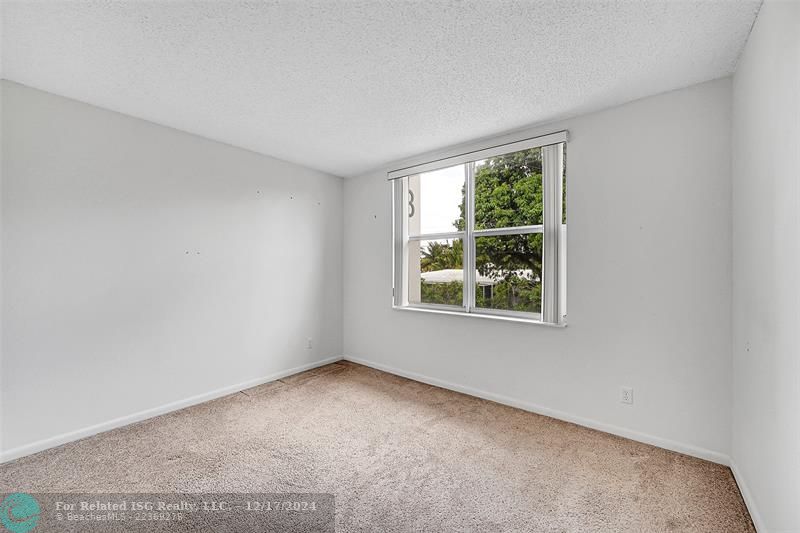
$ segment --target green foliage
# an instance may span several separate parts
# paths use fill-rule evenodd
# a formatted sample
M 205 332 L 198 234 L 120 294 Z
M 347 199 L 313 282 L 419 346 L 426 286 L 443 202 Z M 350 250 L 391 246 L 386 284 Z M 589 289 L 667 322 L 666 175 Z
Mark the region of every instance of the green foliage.
M 476 306 L 481 307 L 536 312 L 541 310 L 541 266 L 542 234 L 533 234 L 490 237 L 480 237 L 476 239 L 476 265 L 479 273 L 497 281 L 492 289 L 490 298 L 476 292 Z
M 514 275 L 507 280 L 502 280 L 491 287 L 476 286 L 476 306 L 480 308 L 510 310 L 530 312 L 541 312 L 541 284 Z M 421 282 L 421 302 L 461 306 L 463 301 L 463 282 L 438 283 L 434 284 Z
M 541 149 L 535 148 L 489 159 L 477 169 L 475 176 L 475 229 L 484 229 L 542 224 L 543 217 L 543 193 Z M 540 276 L 542 256 L 542 238 L 541 233 L 523 236 L 481 237 L 476 240 L 476 265 L 480 274 L 509 279 L 513 272 L 521 270 L 532 270 L 537 280 Z
M 445 242 L 430 241 L 426 249 L 421 250 L 420 268 L 422 272 L 436 271 L 446 269 L 458 269 L 462 268 L 463 258 L 463 243 L 461 239 L 455 239 L 451 245 Z
M 541 283 L 517 276 L 513 276 L 497 283 L 492 287 L 476 287 L 476 306 L 480 308 L 510 310 L 530 312 L 541 312 Z
M 436 284 L 421 282 L 421 301 L 424 303 L 431 303 L 460 306 L 463 304 L 463 282 L 436 283 Z
M 543 198 L 541 150 L 537 148 L 487 159 L 484 164 L 477 167 L 475 177 L 475 229 L 483 229 L 541 224 L 543 219 Z

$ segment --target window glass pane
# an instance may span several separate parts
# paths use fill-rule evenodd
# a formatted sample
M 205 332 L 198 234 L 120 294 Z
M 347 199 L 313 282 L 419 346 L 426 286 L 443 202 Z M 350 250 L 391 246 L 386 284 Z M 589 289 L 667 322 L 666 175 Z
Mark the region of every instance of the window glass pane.
M 533 148 L 475 162 L 475 230 L 542 224 L 543 202 L 542 161 L 541 148 Z
M 541 313 L 541 287 L 543 234 L 537 234 L 499 236 L 493 237 L 476 237 L 476 263 L 477 269 L 475 299 L 477 308 L 508 310 Z
M 408 247 L 408 297 L 409 303 L 443 304 L 463 307 L 463 246 L 461 238 L 452 240 L 438 240 L 410 241 Z
M 464 198 L 465 168 L 463 164 L 447 168 L 408 177 L 409 195 L 407 209 L 409 217 L 409 235 L 415 235 L 460 231 L 464 231 Z

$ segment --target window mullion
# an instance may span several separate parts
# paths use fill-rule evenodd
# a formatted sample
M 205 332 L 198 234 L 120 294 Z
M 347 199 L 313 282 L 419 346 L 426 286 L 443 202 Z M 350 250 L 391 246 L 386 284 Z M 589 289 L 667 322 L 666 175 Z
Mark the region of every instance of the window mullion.
M 475 307 L 475 274 L 476 270 L 475 259 L 474 225 L 475 195 L 474 179 L 475 177 L 475 162 L 469 162 L 464 165 L 465 171 L 465 239 L 463 248 L 464 252 L 463 264 L 464 280 L 463 295 L 465 311 L 470 313 Z
M 434 240 L 448 240 L 453 239 L 464 238 L 464 232 L 457 231 L 453 232 L 431 233 L 426 234 L 410 235 L 406 236 L 406 240 L 411 241 Z
M 529 226 L 512 226 L 508 227 L 473 230 L 473 237 L 492 236 L 497 236 L 518 235 L 539 233 L 543 233 L 543 225 L 531 225 Z

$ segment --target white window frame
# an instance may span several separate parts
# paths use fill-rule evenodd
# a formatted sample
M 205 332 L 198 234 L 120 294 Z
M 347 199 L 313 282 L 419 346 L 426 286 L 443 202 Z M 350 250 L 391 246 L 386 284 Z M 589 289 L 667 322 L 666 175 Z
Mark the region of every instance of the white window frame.
M 562 200 L 565 145 L 567 141 L 567 131 L 561 131 L 551 134 L 487 147 L 460 154 L 390 171 L 386 176 L 392 181 L 393 229 L 393 293 L 392 304 L 394 309 L 423 311 L 514 320 L 560 326 L 565 325 L 565 264 L 565 234 L 562 230 Z M 479 308 L 475 307 L 475 238 L 483 236 L 523 235 L 543 233 L 542 282 L 541 314 L 537 313 Z M 543 200 L 543 224 L 537 225 L 474 230 L 474 193 L 475 161 L 533 148 L 542 148 Z M 464 247 L 463 306 L 453 306 L 441 304 L 409 303 L 406 282 L 408 274 L 406 256 L 410 241 L 462 239 Z M 458 231 L 409 235 L 406 203 L 409 197 L 408 181 L 403 178 L 462 164 L 465 169 L 465 231 Z

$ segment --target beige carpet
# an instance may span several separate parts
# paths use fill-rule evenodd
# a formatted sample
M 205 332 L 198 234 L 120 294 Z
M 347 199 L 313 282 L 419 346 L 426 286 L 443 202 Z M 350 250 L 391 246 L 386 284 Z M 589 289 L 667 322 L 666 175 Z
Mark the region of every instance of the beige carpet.
M 729 468 L 498 404 L 411 381 L 351 363 L 338 363 L 73 443 L 0 466 L 0 492 L 172 492 L 335 492 L 337 531 L 531 531 L 564 532 L 615 531 L 655 532 L 660 531 L 741 532 L 754 530 Z

